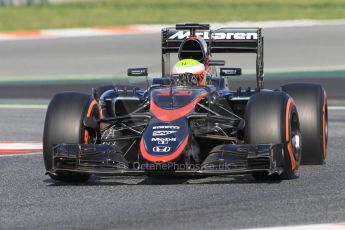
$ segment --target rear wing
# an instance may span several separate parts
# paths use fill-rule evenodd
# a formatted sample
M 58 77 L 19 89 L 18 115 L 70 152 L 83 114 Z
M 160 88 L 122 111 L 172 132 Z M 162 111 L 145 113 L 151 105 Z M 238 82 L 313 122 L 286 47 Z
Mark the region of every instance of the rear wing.
M 263 85 L 264 69 L 263 52 L 263 38 L 261 32 L 261 28 L 222 28 L 215 30 L 195 30 L 196 35 L 204 38 L 208 46 L 208 53 L 256 53 L 256 65 L 257 87 L 262 89 Z M 177 30 L 173 27 L 172 27 L 162 29 L 162 72 L 163 76 L 169 76 L 170 72 L 170 53 L 177 53 L 182 42 L 182 41 L 190 36 L 190 30 Z

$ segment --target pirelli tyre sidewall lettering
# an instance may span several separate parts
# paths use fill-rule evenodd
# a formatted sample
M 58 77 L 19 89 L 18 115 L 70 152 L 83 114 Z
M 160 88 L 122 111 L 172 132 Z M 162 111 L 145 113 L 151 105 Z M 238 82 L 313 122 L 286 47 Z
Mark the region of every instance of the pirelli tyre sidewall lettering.
M 196 35 L 205 39 L 222 40 L 257 40 L 258 38 L 258 34 L 253 32 L 214 32 L 210 33 L 209 31 L 205 31 L 201 32 L 197 32 Z M 178 31 L 167 38 L 171 40 L 182 40 L 187 38 L 191 35 L 189 31 Z

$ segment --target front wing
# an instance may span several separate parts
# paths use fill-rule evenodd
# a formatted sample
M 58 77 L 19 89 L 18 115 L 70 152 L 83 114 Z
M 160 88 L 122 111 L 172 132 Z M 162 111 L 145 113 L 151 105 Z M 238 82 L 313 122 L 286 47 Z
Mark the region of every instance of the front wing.
M 61 172 L 68 172 L 92 174 L 103 176 L 107 176 L 126 175 L 130 176 L 147 175 L 174 175 L 189 176 L 202 175 L 206 176 L 223 175 L 232 175 L 247 174 L 264 171 L 270 174 L 276 173 L 281 174 L 283 170 L 284 152 L 284 148 L 283 144 L 266 144 L 258 145 L 244 144 L 240 145 L 234 144 L 227 144 L 218 146 L 214 148 L 203 162 L 199 164 L 178 164 L 174 162 L 157 163 L 143 162 L 129 162 L 123 157 L 122 153 L 115 148 L 109 145 L 99 144 L 61 144 L 54 147 L 53 162 L 53 168 L 46 173 L 48 174 L 55 175 Z

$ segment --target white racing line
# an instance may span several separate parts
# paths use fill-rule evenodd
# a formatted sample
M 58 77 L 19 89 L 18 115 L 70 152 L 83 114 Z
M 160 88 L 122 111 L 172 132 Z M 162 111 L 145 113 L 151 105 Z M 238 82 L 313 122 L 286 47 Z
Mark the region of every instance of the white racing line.
M 328 109 L 331 110 L 345 110 L 345 106 L 328 106 Z
M 0 142 L 0 157 L 17 156 L 29 155 L 33 155 L 42 154 L 42 143 L 28 142 L 19 143 L 17 142 Z
M 274 227 L 264 228 L 260 228 L 246 229 L 249 230 L 344 230 L 345 228 L 345 223 L 336 223 L 334 224 L 327 224 L 309 225 L 290 226 L 288 227 Z
M 48 105 L 30 104 L 0 104 L 0 109 L 47 109 Z

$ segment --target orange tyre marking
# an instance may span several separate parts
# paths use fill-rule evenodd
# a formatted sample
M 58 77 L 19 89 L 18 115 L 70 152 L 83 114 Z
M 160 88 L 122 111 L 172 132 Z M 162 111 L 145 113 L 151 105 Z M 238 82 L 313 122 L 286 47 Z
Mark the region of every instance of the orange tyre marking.
M 290 138 L 290 118 L 289 114 L 292 103 L 293 102 L 291 98 L 290 97 L 287 103 L 286 112 L 286 119 L 285 123 L 286 131 L 286 137 L 287 147 L 290 158 L 291 166 L 293 172 L 297 167 L 297 164 L 294 155 L 292 145 Z
M 89 106 L 86 116 L 88 119 L 91 115 L 91 113 L 94 106 L 97 105 L 97 102 L 94 100 L 93 99 Z M 84 134 L 84 143 L 87 144 L 88 144 L 89 134 L 88 130 L 85 129 Z

